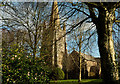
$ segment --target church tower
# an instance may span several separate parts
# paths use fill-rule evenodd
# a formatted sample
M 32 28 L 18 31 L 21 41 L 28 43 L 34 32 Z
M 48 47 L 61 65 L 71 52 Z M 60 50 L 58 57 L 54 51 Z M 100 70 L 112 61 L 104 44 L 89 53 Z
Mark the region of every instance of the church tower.
M 46 57 L 46 61 L 48 62 L 49 60 L 49 64 L 53 66 L 54 67 L 58 67 L 62 69 L 63 67 L 63 56 L 64 58 L 66 47 L 65 49 L 66 42 L 66 38 L 65 40 L 64 34 L 66 33 L 66 29 L 65 28 L 61 28 L 60 23 L 59 14 L 57 1 L 55 0 L 52 5 L 52 8 L 50 20 L 49 27 L 44 30 L 43 33 L 45 33 L 43 36 L 44 41 L 42 45 L 42 47 L 41 49 L 42 51 L 46 50 L 45 54 L 44 52 L 43 52 Z M 43 49 L 44 47 L 44 50 L 42 50 Z
M 53 42 L 52 49 L 52 64 L 56 67 L 58 67 L 62 69 L 63 67 L 62 63 L 63 65 L 62 61 L 63 63 L 63 57 L 65 53 L 65 37 L 62 36 L 66 33 L 66 30 L 61 28 L 60 25 L 59 13 L 58 8 L 57 0 L 56 0 L 53 2 L 51 15 L 50 22 L 51 27 L 52 31 L 53 36 L 52 34 L 53 37 L 52 40 L 53 38 L 52 44 Z

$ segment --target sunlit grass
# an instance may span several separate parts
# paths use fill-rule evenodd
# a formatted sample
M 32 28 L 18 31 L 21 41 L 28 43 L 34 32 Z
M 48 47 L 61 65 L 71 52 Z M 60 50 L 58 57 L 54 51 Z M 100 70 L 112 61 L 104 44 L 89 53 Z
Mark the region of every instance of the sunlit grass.
M 54 81 L 50 81 L 50 84 L 78 84 L 78 79 L 70 79 L 68 80 L 60 80 Z M 102 82 L 102 79 L 82 79 L 81 82 L 83 84 L 98 84 Z

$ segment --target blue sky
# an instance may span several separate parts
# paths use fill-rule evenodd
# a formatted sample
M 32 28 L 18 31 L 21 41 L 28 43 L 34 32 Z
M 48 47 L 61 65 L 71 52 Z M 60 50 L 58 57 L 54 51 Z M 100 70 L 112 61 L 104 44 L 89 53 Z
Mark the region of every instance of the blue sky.
M 91 46 L 91 49 L 86 49 L 84 53 L 83 51 L 83 53 L 89 54 L 95 57 L 100 57 L 99 53 L 98 44 L 97 45 L 98 38 L 96 33 L 94 36 L 95 37 L 91 37 L 90 41 L 92 41 L 92 39 L 95 39 L 95 42 L 93 44 L 92 42 L 88 44 Z M 82 15 L 84 14 L 78 14 L 78 15 L 73 17 L 70 19 L 68 19 L 66 23 L 69 24 L 73 24 L 72 19 L 75 19 L 75 21 L 78 17 L 82 18 L 83 16 Z M 71 41 L 67 41 L 68 45 L 68 48 L 67 46 L 68 50 L 71 50 L 70 52 L 73 50 L 69 49 L 72 48 L 69 46 L 75 47 L 72 45 L 68 43 Z M 90 24 L 85 26 L 86 29 L 90 27 L 89 26 L 93 23 Z M 89 14 L 87 9 L 86 11 L 85 9 L 85 12 Z M 68 30 L 70 26 L 67 26 L 67 28 Z M 70 10 L 68 9 L 70 8 L 66 9 L 66 11 Z M 77 47 L 76 48 L 75 46 L 76 50 L 78 50 Z M 92 32 L 93 31 L 89 32 L 92 33 Z M 66 36 L 69 37 L 69 35 Z M 81 46 L 84 47 L 84 46 L 85 45 Z M 50 7 L 51 7 L 51 6 L 50 5 Z M 61 13 L 61 15 L 62 15 L 62 14 Z M 117 15 L 117 14 L 116 13 L 116 15 Z M 94 29 L 95 29 L 95 28 L 94 27 Z M 86 43 L 86 42 L 85 41 L 85 43 Z M 91 43 L 92 43 L 92 44 L 91 45 Z
M 91 46 L 91 50 L 89 47 L 88 49 L 88 45 L 84 51 L 83 49 L 85 45 L 86 43 L 87 45 L 87 41 L 84 42 L 82 46 L 82 51 L 83 53 L 91 55 L 95 57 L 100 57 L 99 52 L 98 46 L 97 43 L 97 35 L 96 33 L 93 37 L 92 36 L 90 40 L 91 42 L 93 38 L 95 41 L 96 42 L 91 43 L 93 42 L 89 43 L 89 46 Z M 76 24 L 81 21 L 85 18 L 86 18 L 86 14 L 85 16 L 84 14 L 79 12 L 78 14 L 77 10 L 74 15 L 68 19 L 67 20 L 66 22 L 67 26 L 67 30 L 69 30 L 70 29 L 72 25 Z M 72 36 L 71 37 L 69 33 L 67 36 L 67 48 L 69 52 L 69 53 L 73 51 L 73 47 L 74 48 L 78 51 L 79 51 L 78 46 L 77 47 L 75 43 L 71 43 L 74 42 Z M 88 30 L 93 23 L 87 23 L 85 24 L 84 25 L 84 30 Z M 67 12 L 71 9 L 68 7 L 64 10 Z M 92 33 L 96 28 L 95 26 L 90 32 Z M 89 14 L 88 10 L 84 9 L 87 14 Z M 65 12 L 64 11 L 61 15 L 60 13 L 60 18 L 63 14 L 64 15 Z M 78 29 L 81 29 L 81 27 L 78 27 Z M 66 17 L 70 15 L 68 14 L 67 14 Z M 88 35 L 87 38 L 89 37 Z M 82 8 L 81 10 L 83 10 Z M 80 21 L 77 21 L 78 20 Z
M 87 49 L 83 53 L 89 54 L 95 57 L 99 57 L 98 45 L 97 45 L 97 35 L 95 35 L 96 41 L 94 42 L 94 46 L 91 47 L 91 49 Z M 77 16 L 74 16 L 73 17 L 67 20 L 67 22 L 66 22 L 67 24 L 72 24 L 73 22 L 72 22 L 73 20 L 72 19 L 77 19 L 79 17 L 83 19 L 82 17 L 83 17 L 82 13 L 78 14 Z M 69 43 L 70 41 L 67 40 L 67 45 L 68 45 L 67 48 L 68 50 L 70 50 L 70 52 L 72 52 L 72 50 L 71 47 L 73 48 L 73 47 L 76 48 L 76 50 L 78 50 L 78 47 L 75 47 L 70 45 L 74 45 Z M 86 24 L 84 28 L 86 29 L 89 28 L 89 26 L 92 24 L 89 24 L 89 25 Z M 70 26 L 67 26 L 67 29 L 69 29 Z M 66 9 L 67 12 L 69 9 Z M 69 37 L 69 34 L 66 36 Z M 92 41 L 92 38 L 94 38 L 94 37 L 91 38 Z M 89 43 L 89 45 L 92 45 Z M 84 47 L 84 45 L 81 46 Z M 51 11 L 50 9 L 49 9 Z M 51 7 L 51 6 L 50 6 Z M 87 10 L 86 10 L 87 11 Z M 62 15 L 62 14 L 61 14 Z M 80 19 L 81 20 L 81 19 Z M 75 23 L 76 24 L 76 23 Z M 86 42 L 87 43 L 87 42 Z M 71 46 L 71 47 L 70 46 Z
M 87 40 L 82 43 L 82 53 L 84 53 L 88 55 L 91 55 L 95 57 L 100 57 L 99 52 L 98 44 L 97 41 L 98 43 L 98 38 L 97 34 L 94 34 L 89 41 L 90 42 L 87 46 L 85 45 L 89 42 Z M 72 36 L 68 34 L 67 37 L 67 45 L 68 53 L 72 52 L 75 47 L 75 50 L 79 51 L 79 48 L 77 44 L 76 45 L 76 40 L 75 42 Z M 84 40 L 85 39 L 89 37 L 90 36 L 85 36 Z M 91 32 L 92 34 L 92 31 Z M 93 41 L 95 42 L 92 42 Z M 77 41 L 77 43 L 78 43 L 78 42 Z M 86 46 L 86 47 L 85 48 L 85 46 Z

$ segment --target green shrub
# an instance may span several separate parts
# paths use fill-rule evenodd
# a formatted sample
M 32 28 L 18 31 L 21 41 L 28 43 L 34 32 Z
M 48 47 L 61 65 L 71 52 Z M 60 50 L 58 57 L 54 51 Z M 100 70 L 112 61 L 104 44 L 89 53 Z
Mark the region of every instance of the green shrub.
M 47 67 L 46 68 L 46 63 L 38 57 L 35 58 L 34 63 L 33 62 L 32 55 L 28 53 L 26 53 L 27 51 L 18 47 L 17 45 L 13 45 L 15 46 L 9 49 L 7 49 L 3 48 L 2 59 L 2 83 L 5 84 L 11 84 L 15 83 L 15 84 L 19 83 L 23 83 L 22 84 L 26 82 L 35 82 L 39 81 L 40 82 L 44 82 L 44 83 L 49 81 L 48 74 L 49 73 Z
M 51 73 L 50 75 L 50 79 L 55 80 L 60 80 L 64 79 L 65 75 L 62 69 L 58 68 L 54 68 Z

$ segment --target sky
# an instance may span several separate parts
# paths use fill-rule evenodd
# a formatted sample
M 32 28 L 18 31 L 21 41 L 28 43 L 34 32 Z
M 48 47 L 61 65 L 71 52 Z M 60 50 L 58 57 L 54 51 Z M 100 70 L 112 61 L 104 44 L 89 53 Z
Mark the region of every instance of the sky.
M 93 38 L 95 41 L 96 42 L 91 43 L 93 44 L 89 43 L 89 46 L 91 46 L 91 49 L 87 49 L 83 50 L 84 47 L 87 42 L 88 41 L 84 42 L 84 45 L 83 43 L 82 48 L 83 52 L 82 50 L 83 53 L 91 55 L 95 57 L 100 57 L 99 52 L 98 46 L 97 43 L 97 35 L 96 33 L 93 37 L 92 36 L 90 40 L 91 42 Z M 82 13 L 78 13 L 78 14 L 76 13 L 78 12 L 74 13 L 78 15 L 76 15 L 73 16 L 66 21 L 67 27 L 66 29 L 69 30 L 72 25 L 74 25 L 74 22 L 76 24 L 80 22 L 81 21 L 86 18 L 86 17 L 87 16 Z M 72 52 L 73 51 L 73 47 L 76 48 L 77 51 L 79 51 L 78 46 L 75 45 L 75 41 L 73 44 L 73 39 L 70 38 L 73 37 L 69 34 L 67 34 L 67 48 L 69 52 L 68 53 Z M 88 30 L 93 23 L 84 23 L 84 26 L 81 28 L 79 25 L 78 29 L 82 29 L 81 30 L 84 29 L 84 31 Z M 92 33 L 96 28 L 97 27 L 93 27 L 90 32 Z M 87 14 L 89 14 L 88 10 L 84 9 Z M 66 8 L 66 12 L 70 10 L 69 8 Z M 64 15 L 62 14 L 64 13 L 60 14 L 60 16 Z M 66 17 L 70 15 L 68 13 Z
M 97 38 L 96 38 L 96 41 L 94 42 L 94 46 L 92 46 L 91 50 L 90 49 L 86 49 L 83 53 L 88 54 L 94 56 L 94 57 L 99 57 L 98 45 L 97 45 Z M 70 40 L 69 41 L 67 40 L 67 49 L 70 50 L 71 53 L 73 49 L 71 49 L 71 47 L 73 48 L 74 46 L 71 46 L 70 42 L 72 41 Z M 88 29 L 90 25 L 94 23 L 90 23 L 90 24 L 85 24 L 84 28 L 85 30 Z M 66 22 L 67 24 L 72 24 L 74 22 L 71 19 L 68 19 L 68 21 Z M 67 35 L 67 39 L 69 38 L 69 34 Z M 67 29 L 69 29 L 70 26 L 67 26 Z M 75 47 L 77 51 L 78 49 L 77 47 Z M 77 19 L 76 15 L 75 18 L 73 18 L 74 19 L 76 18 Z M 79 16 L 79 17 L 83 17 L 83 16 Z M 0 23 L 3 23 L 0 21 Z M 90 43 L 89 45 L 91 45 Z M 84 47 L 84 45 L 82 47 Z M 51 6 L 50 6 L 51 7 Z M 82 18 L 83 19 L 83 18 Z M 80 19 L 81 20 L 81 19 Z M 95 28 L 94 28 L 95 29 Z M 73 44 L 72 44 L 73 45 Z
M 99 53 L 98 43 L 97 43 L 98 42 L 98 37 L 96 33 L 94 36 L 91 37 L 91 39 L 89 40 L 89 44 L 88 44 L 91 48 L 88 48 L 88 46 L 87 47 L 85 47 L 88 42 L 87 40 L 85 42 L 82 43 L 82 53 L 88 54 L 87 55 L 91 55 L 95 57 L 100 57 L 100 54 Z M 67 49 L 68 49 L 68 53 L 69 53 L 73 51 L 73 48 L 75 48 L 75 50 L 79 51 L 78 46 L 77 46 L 75 41 L 73 41 L 73 37 L 70 34 L 67 35 Z M 90 24 L 89 25 L 86 25 L 84 26 L 85 29 L 88 29 L 90 25 L 93 24 L 93 23 Z M 93 30 L 95 30 L 96 27 L 93 28 L 93 30 L 91 30 L 91 34 Z M 89 36 L 86 36 L 84 39 L 88 38 Z M 94 42 L 92 42 L 94 40 Z M 85 50 L 84 48 L 86 48 Z M 69 27 L 68 27 L 69 28 Z M 88 48 L 88 49 L 87 48 Z
M 95 39 L 95 42 L 91 44 L 89 43 L 90 46 L 91 46 L 91 49 L 86 49 L 85 52 L 82 53 L 89 54 L 95 57 L 100 57 L 99 53 L 98 44 L 97 45 L 98 37 L 97 37 L 97 34 L 94 35 L 94 37 L 91 37 L 91 41 L 92 39 Z M 71 40 L 67 41 L 67 44 L 68 45 L 67 48 L 68 50 L 70 50 L 70 52 L 73 51 L 70 49 L 71 48 L 71 45 L 70 42 Z M 85 30 L 90 27 L 93 23 L 87 24 L 84 26 Z M 73 24 L 73 21 L 70 19 L 66 22 L 67 24 Z M 67 40 L 69 38 L 69 35 L 67 35 Z M 69 29 L 70 26 L 67 26 L 67 29 Z M 75 18 L 73 17 L 73 19 L 77 19 L 77 17 L 76 17 Z M 82 16 L 79 16 L 80 18 L 82 18 Z M 95 27 L 92 29 L 95 30 Z M 76 50 L 78 50 L 76 46 Z M 86 10 L 87 13 L 88 11 Z M 82 45 L 84 47 L 84 45 Z M 73 45 L 72 47 L 74 47 Z M 1 23 L 1 21 L 0 22 Z M 51 6 L 50 6 L 51 7 Z M 92 31 L 91 31 L 92 32 Z M 92 46 L 91 45 L 92 45 Z

